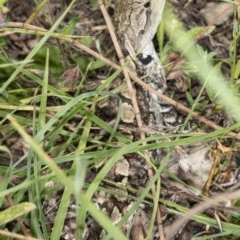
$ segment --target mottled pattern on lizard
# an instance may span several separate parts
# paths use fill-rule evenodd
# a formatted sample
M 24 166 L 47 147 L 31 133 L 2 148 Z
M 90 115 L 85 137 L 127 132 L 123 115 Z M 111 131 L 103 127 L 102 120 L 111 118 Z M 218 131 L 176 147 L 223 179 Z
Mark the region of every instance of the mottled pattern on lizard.
M 123 49 L 126 50 L 128 55 L 132 58 L 138 73 L 143 76 L 145 82 L 158 91 L 162 93 L 166 93 L 167 88 L 165 74 L 163 67 L 157 54 L 152 41 L 154 36 L 156 33 L 158 25 L 160 21 L 165 0 L 150 1 L 150 0 L 139 1 L 135 0 L 116 0 L 115 13 L 116 31 L 119 37 Z M 177 118 L 177 114 L 172 106 L 162 101 L 154 94 L 142 89 L 141 91 L 137 91 L 138 98 L 142 116 L 146 125 L 153 126 L 157 129 L 161 130 L 164 125 L 169 125 L 176 124 Z

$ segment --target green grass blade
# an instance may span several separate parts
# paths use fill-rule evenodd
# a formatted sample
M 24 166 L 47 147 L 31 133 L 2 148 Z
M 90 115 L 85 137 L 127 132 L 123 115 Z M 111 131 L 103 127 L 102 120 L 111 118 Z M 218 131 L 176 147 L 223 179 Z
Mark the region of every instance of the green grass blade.
M 36 207 L 35 205 L 31 203 L 25 202 L 26 203 L 22 203 L 9 208 L 5 210 L 0 212 L 0 225 L 6 224 L 7 223 L 35 209 Z
M 76 0 L 72 0 L 72 2 L 71 2 L 63 13 L 57 20 L 53 25 L 49 31 L 44 36 L 40 41 L 32 50 L 25 59 L 24 61 L 20 63 L 20 64 L 12 74 L 10 77 L 3 85 L 0 89 L 0 94 L 2 94 L 6 89 L 9 84 L 14 81 L 17 76 L 22 70 L 25 66 L 27 61 L 28 62 L 31 61 L 34 56 L 39 50 L 42 47 L 57 28 L 59 25 L 63 20 L 66 15 L 72 7 Z

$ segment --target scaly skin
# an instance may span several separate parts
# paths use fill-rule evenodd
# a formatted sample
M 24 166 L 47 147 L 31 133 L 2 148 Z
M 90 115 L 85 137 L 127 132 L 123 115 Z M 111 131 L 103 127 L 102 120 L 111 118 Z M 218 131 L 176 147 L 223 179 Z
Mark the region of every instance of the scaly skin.
M 165 74 L 163 67 L 157 54 L 152 41 L 162 17 L 162 10 L 164 6 L 165 0 L 116 0 L 115 13 L 116 30 L 119 37 L 122 48 L 128 52 L 129 56 L 133 59 L 137 72 L 142 76 L 144 76 L 144 81 L 161 93 L 166 93 L 167 88 Z M 153 126 L 161 131 L 163 125 L 170 125 L 176 123 L 177 115 L 174 109 L 168 104 L 163 102 L 154 94 L 142 89 L 137 91 L 142 115 L 146 125 Z

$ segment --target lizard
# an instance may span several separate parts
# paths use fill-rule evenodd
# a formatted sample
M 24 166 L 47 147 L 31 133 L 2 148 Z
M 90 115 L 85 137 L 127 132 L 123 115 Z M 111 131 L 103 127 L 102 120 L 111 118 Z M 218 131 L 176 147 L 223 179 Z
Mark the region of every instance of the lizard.
M 144 81 L 161 93 L 166 93 L 167 87 L 164 69 L 153 44 L 153 39 L 155 35 L 162 16 L 163 9 L 165 4 L 165 0 L 145 0 L 141 1 L 129 0 L 117 0 L 115 7 L 115 19 L 117 35 L 119 36 L 120 42 L 123 48 L 133 60 L 137 71 L 140 75 L 144 75 Z M 153 126 L 160 130 L 163 126 L 163 124 L 168 125 L 172 125 L 176 123 L 177 119 L 177 115 L 172 106 L 162 101 L 153 93 L 149 93 L 143 89 L 143 96 L 139 96 L 139 101 L 144 103 L 143 104 L 139 104 L 142 109 L 143 115 L 147 112 L 148 120 L 145 119 L 145 124 L 149 126 Z

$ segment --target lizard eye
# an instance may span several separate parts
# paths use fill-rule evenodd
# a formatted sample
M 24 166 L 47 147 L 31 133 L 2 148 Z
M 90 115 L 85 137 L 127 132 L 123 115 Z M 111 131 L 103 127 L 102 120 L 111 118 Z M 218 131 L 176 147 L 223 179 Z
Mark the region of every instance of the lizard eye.
M 150 1 L 149 1 L 145 4 L 144 5 L 145 8 L 149 8 L 150 6 Z
M 138 58 L 141 62 L 142 64 L 147 65 L 152 61 L 152 56 L 150 55 L 146 55 L 144 56 L 143 54 L 139 54 L 138 57 Z

